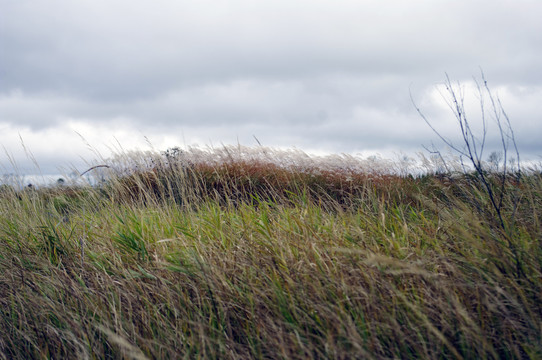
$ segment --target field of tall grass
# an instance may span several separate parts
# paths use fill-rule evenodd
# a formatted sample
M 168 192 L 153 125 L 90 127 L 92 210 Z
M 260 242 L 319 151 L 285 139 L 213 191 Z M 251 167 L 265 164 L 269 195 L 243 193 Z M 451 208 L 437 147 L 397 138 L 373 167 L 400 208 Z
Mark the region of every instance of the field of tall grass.
M 296 151 L 274 151 L 270 149 L 225 148 L 213 151 L 183 151 L 175 148 L 161 154 L 141 153 L 121 155 L 91 170 L 100 183 L 93 186 L 60 186 L 18 190 L 4 185 L 0 191 L 0 359 L 55 358 L 126 358 L 295 359 L 318 358 L 348 359 L 427 358 L 489 359 L 504 358 L 542 359 L 542 177 L 539 170 L 524 171 L 522 178 L 488 172 L 485 178 L 499 188 L 499 215 L 477 173 L 412 173 L 391 161 L 354 159 L 346 156 L 315 158 Z

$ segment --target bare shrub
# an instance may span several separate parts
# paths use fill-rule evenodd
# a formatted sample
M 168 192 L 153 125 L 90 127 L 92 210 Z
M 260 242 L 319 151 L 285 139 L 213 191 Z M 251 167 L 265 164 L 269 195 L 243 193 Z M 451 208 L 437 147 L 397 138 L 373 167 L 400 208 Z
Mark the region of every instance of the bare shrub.
M 461 139 L 459 143 L 452 141 L 436 128 L 415 103 L 411 95 L 412 102 L 418 113 L 431 129 L 440 139 L 458 158 L 461 165 L 462 177 L 468 187 L 477 190 L 466 194 L 471 203 L 480 211 L 488 213 L 487 208 L 481 202 L 478 189 L 482 189 L 486 193 L 489 204 L 489 218 L 495 219 L 505 238 L 508 246 L 516 258 L 516 271 L 518 276 L 522 274 L 520 255 L 516 246 L 513 241 L 515 216 L 520 197 L 519 186 L 522 180 L 522 172 L 520 164 L 520 156 L 513 129 L 508 115 L 505 111 L 499 97 L 493 94 L 486 80 L 483 72 L 481 72 L 481 81 L 474 79 L 480 109 L 479 126 L 482 129 L 478 132 L 472 129 L 475 124 L 467 114 L 464 89 L 459 82 L 453 84 L 447 73 L 444 84 L 445 92 L 441 93 L 456 120 Z M 496 126 L 500 142 L 500 150 L 491 152 L 487 162 L 483 160 L 486 149 L 489 129 L 489 120 L 493 120 Z M 444 157 L 439 149 L 438 148 L 428 149 L 441 165 L 440 170 L 452 180 L 454 173 L 451 169 L 458 166 L 449 165 L 450 160 Z

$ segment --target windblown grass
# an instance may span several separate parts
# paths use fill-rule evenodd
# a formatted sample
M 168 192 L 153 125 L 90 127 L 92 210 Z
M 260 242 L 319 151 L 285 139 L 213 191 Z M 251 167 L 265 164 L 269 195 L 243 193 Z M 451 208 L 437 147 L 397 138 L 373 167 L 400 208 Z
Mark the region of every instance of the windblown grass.
M 165 155 L 143 154 L 118 157 L 109 163 L 110 169 L 101 169 L 109 180 L 101 186 L 15 191 L 4 189 L 0 195 L 0 357 L 5 358 L 286 358 L 533 358 L 542 358 L 542 255 L 540 221 L 542 214 L 542 185 L 540 173 L 532 172 L 519 184 L 510 183 L 511 191 L 520 191 L 519 202 L 506 198 L 504 210 L 511 225 L 505 234 L 496 224 L 487 198 L 476 182 L 464 177 L 398 176 L 391 163 L 358 160 L 346 157 L 312 158 L 300 153 L 227 148 L 213 152 L 171 152 Z

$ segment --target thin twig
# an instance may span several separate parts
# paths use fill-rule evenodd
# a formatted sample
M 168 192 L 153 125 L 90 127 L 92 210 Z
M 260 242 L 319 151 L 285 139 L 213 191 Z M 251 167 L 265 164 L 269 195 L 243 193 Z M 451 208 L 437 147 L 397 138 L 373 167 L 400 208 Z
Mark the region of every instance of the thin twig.
M 97 168 L 103 168 L 101 167 L 110 168 L 110 166 L 108 165 L 97 165 L 92 167 L 80 174 L 80 176 L 82 176 L 88 172 Z

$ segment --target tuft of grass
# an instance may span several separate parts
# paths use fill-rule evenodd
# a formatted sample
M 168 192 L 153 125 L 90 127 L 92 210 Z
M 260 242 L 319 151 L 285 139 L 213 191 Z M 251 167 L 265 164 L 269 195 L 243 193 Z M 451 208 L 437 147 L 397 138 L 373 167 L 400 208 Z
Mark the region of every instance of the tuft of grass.
M 370 163 L 346 157 L 312 158 L 302 154 L 228 148 L 215 152 L 171 152 L 164 154 L 135 154 L 110 160 L 107 181 L 98 187 L 56 188 L 17 192 L 5 188 L 0 194 L 0 357 L 4 358 L 208 358 L 212 359 L 257 358 L 375 358 L 542 358 L 542 259 L 540 227 L 542 189 L 540 171 L 525 172 L 521 183 L 506 183 L 521 199 L 503 197 L 503 213 L 514 213 L 508 234 L 499 227 L 483 189 L 468 177 L 405 176 L 393 172 L 389 163 L 372 168 Z

